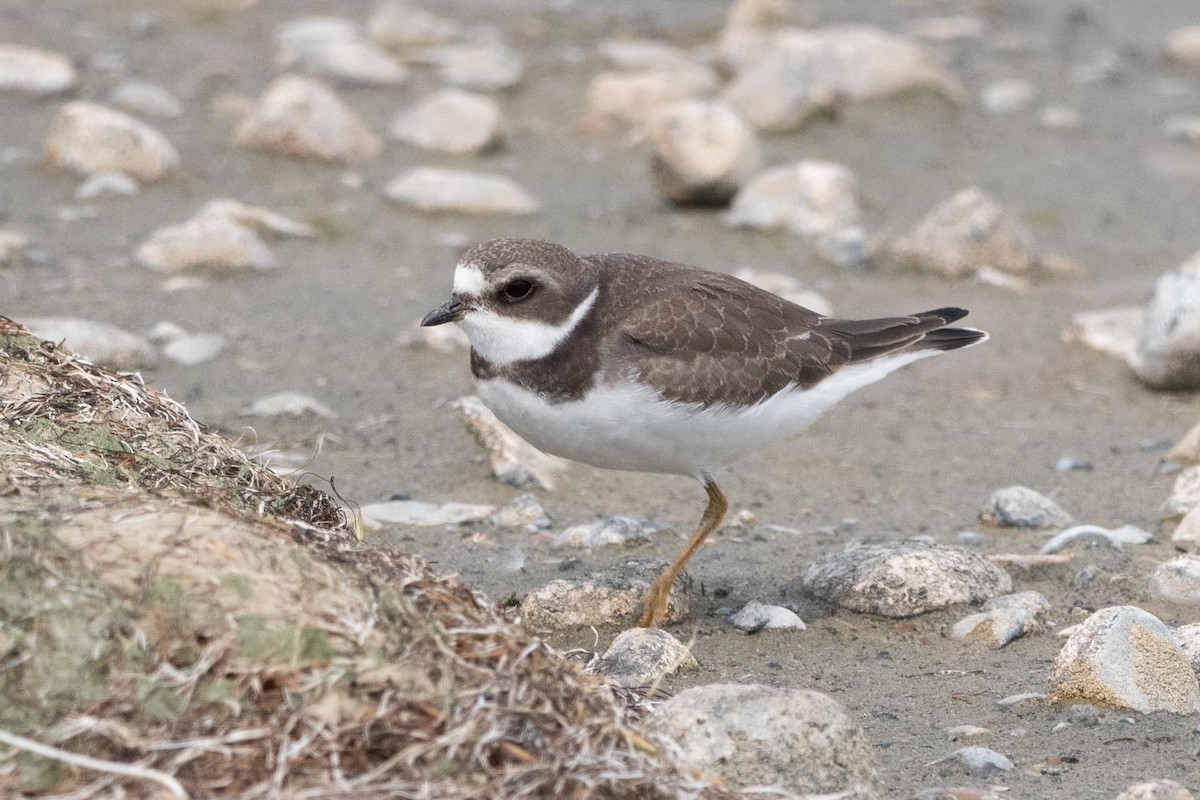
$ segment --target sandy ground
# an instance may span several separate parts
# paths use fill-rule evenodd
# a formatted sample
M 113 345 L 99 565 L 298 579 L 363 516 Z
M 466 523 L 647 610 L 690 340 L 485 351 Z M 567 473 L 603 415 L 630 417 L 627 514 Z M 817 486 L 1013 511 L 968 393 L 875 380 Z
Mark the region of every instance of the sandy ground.
M 494 481 L 445 401 L 471 391 L 467 359 L 400 348 L 399 331 L 445 297 L 459 243 L 509 235 L 551 238 L 582 252 L 624 249 L 723 270 L 749 266 L 792 272 L 820 290 L 847 316 L 908 312 L 952 304 L 972 309 L 971 323 L 994 333 L 989 345 L 920 364 L 860 393 L 797 441 L 720 476 L 734 509 L 753 509 L 763 526 L 719 532 L 692 562 L 691 573 L 704 590 L 693 620 L 674 631 L 693 643 L 701 669 L 668 680 L 666 691 L 719 680 L 817 688 L 846 704 L 876 744 L 889 796 L 904 797 L 927 786 L 971 784 L 973 779 L 931 762 L 962 745 L 946 741 L 945 727 L 969 722 L 993 731 L 974 742 L 1010 755 L 1018 769 L 997 779 L 1019 798 L 1111 797 L 1139 778 L 1170 777 L 1200 787 L 1200 738 L 1195 717 L 1101 715 L 1101 725 L 1053 731 L 1066 709 L 1001 710 L 995 700 L 1014 693 L 1043 691 L 1059 638 L 1030 636 L 998 652 L 953 642 L 942 635 L 957 611 L 899 623 L 828 609 L 800 596 L 795 581 L 812 559 L 853 539 L 899 539 L 919 534 L 953 544 L 993 489 L 1020 482 L 1052 496 L 1083 522 L 1153 528 L 1172 479 L 1155 474 L 1161 452 L 1146 444 L 1174 439 L 1197 420 L 1195 395 L 1150 393 L 1115 362 L 1060 342 L 1059 333 L 1077 311 L 1142 302 L 1156 277 L 1199 248 L 1200 153 L 1166 143 L 1160 128 L 1167 115 L 1200 109 L 1200 86 L 1160 63 L 1160 44 L 1167 31 L 1198 18 L 1189 0 L 1120 4 L 1001 2 L 985 5 L 990 28 L 982 43 L 945 47 L 944 54 L 972 98 L 960 112 L 935 99 L 873 104 L 765 143 L 769 163 L 823 157 L 848 165 L 860 178 L 873 234 L 897 233 L 951 193 L 975 183 L 1026 218 L 1042 251 L 1068 255 L 1088 266 L 1087 279 L 1039 285 L 1028 295 L 877 270 L 839 271 L 793 237 L 728 231 L 712 213 L 670 211 L 650 186 L 643 157 L 617 135 L 587 139 L 576 132 L 588 79 L 603 66 L 592 45 L 611 35 L 651 35 L 686 44 L 713 38 L 725 4 L 695 0 L 580 4 L 568 13 L 539 3 L 446 3 L 461 18 L 499 22 L 530 60 L 525 82 L 500 97 L 511 132 L 502 152 L 480 158 L 431 155 L 394 143 L 361 171 L 362 188 L 348 188 L 343 170 L 234 150 L 230 124 L 207 111 L 212 94 L 230 89 L 254 97 L 273 75 L 268 41 L 276 23 L 315 12 L 365 19 L 372 3 L 267 2 L 238 14 L 210 14 L 166 3 L 0 1 L 1 38 L 63 51 L 83 65 L 80 98 L 103 97 L 114 80 L 95 65 L 99 56 L 118 55 L 131 76 L 157 81 L 184 99 L 184 117 L 152 122 L 180 149 L 185 176 L 130 199 L 100 201 L 97 218 L 62 222 L 78 180 L 37 167 L 36 154 L 58 102 L 0 102 L 0 147 L 25 149 L 33 160 L 0 166 L 0 223 L 27 233 L 46 261 L 0 271 L 0 314 L 86 316 L 140 332 L 160 320 L 225 335 L 231 344 L 217 361 L 194 368 L 167 364 L 145 373 L 203 420 L 279 447 L 319 453 L 308 467 L 354 502 L 373 502 L 401 493 L 423 500 L 505 503 L 519 492 Z M 559 528 L 607 512 L 649 517 L 676 528 L 640 548 L 569 555 L 532 545 L 527 535 L 411 530 L 388 535 L 396 545 L 426 555 L 495 599 L 518 595 L 548 580 L 605 566 L 631 553 L 670 558 L 701 511 L 703 493 L 685 479 L 597 471 L 579 465 L 541 498 Z M 276 244 L 277 272 L 208 280 L 200 289 L 170 294 L 129 261 L 133 249 L 154 228 L 181 221 L 211 197 L 237 197 L 337 229 L 334 240 Z M 1125 553 L 1078 551 L 1071 565 L 1014 581 L 1048 595 L 1062 626 L 1108 604 L 1138 603 L 1170 623 L 1197 621 L 1195 609 L 1162 607 L 1146 596 L 1144 575 L 1174 550 L 1163 538 Z M 382 185 L 417 163 L 459 166 L 513 174 L 542 200 L 544 212 L 527 219 L 428 216 L 396 209 L 382 199 Z M 1032 80 L 1047 104 L 1077 107 L 1084 123 L 1079 132 L 1044 131 L 1033 112 L 987 117 L 975 99 L 986 82 L 1008 76 Z M 820 22 L 863 21 L 897 29 L 918 17 L 962 11 L 952 3 L 809 3 Z M 725 625 L 718 610 L 751 600 L 797 603 L 808 632 L 746 636 Z M 256 421 L 251 431 L 237 410 L 258 397 L 284 389 L 312 393 L 337 411 L 338 420 Z M 346 100 L 381 134 L 394 112 L 435 85 L 421 70 L 404 88 L 344 91 Z M 1070 71 L 1106 49 L 1122 54 L 1121 80 L 1079 85 Z M 1040 535 L 990 532 L 982 552 L 1032 552 Z M 152 36 L 133 33 L 130 14 L 149 9 L 162 23 Z M 1052 465 L 1064 454 L 1092 461 L 1090 472 L 1056 473 Z M 1075 571 L 1093 562 L 1100 577 L 1080 590 L 1070 586 Z M 562 646 L 593 645 L 591 630 L 553 638 Z M 1039 764 L 1068 758 L 1060 775 L 1043 775 Z M 527 555 L 524 571 L 504 569 L 518 550 Z M 599 630 L 601 648 L 616 630 Z

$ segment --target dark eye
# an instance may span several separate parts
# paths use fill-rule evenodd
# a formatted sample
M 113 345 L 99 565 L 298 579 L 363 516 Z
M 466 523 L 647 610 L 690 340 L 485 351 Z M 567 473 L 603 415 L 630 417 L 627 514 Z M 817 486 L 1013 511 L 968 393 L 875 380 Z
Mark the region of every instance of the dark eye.
M 502 288 L 503 293 L 506 298 L 512 300 L 521 300 L 531 295 L 535 288 L 533 283 L 527 280 L 519 279 L 510 282 Z

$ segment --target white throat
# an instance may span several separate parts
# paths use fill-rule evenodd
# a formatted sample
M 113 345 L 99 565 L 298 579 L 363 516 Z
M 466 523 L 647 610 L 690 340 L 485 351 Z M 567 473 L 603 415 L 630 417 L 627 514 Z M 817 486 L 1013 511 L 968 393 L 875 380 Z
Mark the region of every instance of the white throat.
M 577 305 L 567 319 L 558 325 L 532 320 L 516 319 L 485 310 L 472 310 L 462 318 L 461 323 L 470 340 L 472 348 L 485 360 L 500 367 L 515 362 L 539 359 L 549 355 L 566 339 L 591 310 L 598 296 L 598 288 L 594 288 L 584 300 Z M 456 288 L 459 282 L 456 275 Z

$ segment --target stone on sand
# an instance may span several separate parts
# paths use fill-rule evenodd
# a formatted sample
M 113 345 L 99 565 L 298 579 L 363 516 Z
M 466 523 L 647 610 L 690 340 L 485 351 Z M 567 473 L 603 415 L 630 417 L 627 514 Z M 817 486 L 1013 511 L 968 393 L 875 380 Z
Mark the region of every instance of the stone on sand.
M 643 124 L 661 108 L 686 100 L 708 97 L 717 89 L 718 79 L 712 71 L 700 66 L 690 65 L 665 69 L 638 70 L 626 72 L 602 72 L 594 77 L 587 88 L 587 106 L 591 113 L 632 125 Z
M 141 366 L 153 366 L 157 360 L 155 350 L 147 339 L 107 323 L 77 318 L 55 317 L 19 319 L 33 335 L 54 342 L 63 342 L 65 346 L 100 365 L 114 369 L 125 369 Z
M 892 243 L 891 252 L 899 263 L 917 270 L 951 278 L 970 277 L 984 266 L 1008 273 L 1022 275 L 1029 273 L 1033 265 L 1030 231 L 1018 218 L 991 199 L 979 188 L 973 187 L 961 191 L 934 209 L 910 231 Z
M 523 598 L 520 608 L 522 624 L 530 630 L 558 630 L 581 626 L 596 626 L 635 622 L 641 613 L 643 596 L 653 582 L 667 565 L 658 559 L 627 559 L 603 571 L 580 578 L 557 580 L 531 591 Z M 681 574 L 672 586 L 668 598 L 668 608 L 662 624 L 670 624 L 684 620 L 690 615 L 692 598 L 691 580 Z
M 659 108 L 648 120 L 647 131 L 651 146 L 650 169 L 656 188 L 665 199 L 676 205 L 725 205 L 761 165 L 761 153 L 756 134 L 728 104 L 717 101 L 692 100 Z
M 983 557 L 957 548 L 911 542 L 853 545 L 827 555 L 809 567 L 801 578 L 801 586 L 808 594 L 854 611 L 896 618 L 908 617 L 958 604 L 975 604 L 1012 591 L 1012 582 L 1008 574 Z
M 1079 313 L 1072 318 L 1071 325 L 1062 332 L 1062 340 L 1069 343 L 1077 342 L 1107 355 L 1116 357 L 1130 364 L 1136 354 L 1140 332 L 1145 318 L 1145 310 L 1141 307 L 1120 307 Z
M 789 609 L 781 606 L 763 604 L 756 601 L 751 601 L 738 611 L 728 617 L 728 622 L 734 627 L 747 633 L 755 633 L 762 630 L 780 630 L 787 629 L 806 630 L 807 626 L 797 614 Z
M 1172 534 L 1171 541 L 1177 543 L 1200 545 L 1200 505 L 1196 505 L 1181 518 Z
M 393 121 L 389 129 L 389 137 L 424 148 L 461 154 L 476 153 L 493 147 L 502 135 L 500 107 L 489 97 L 449 87 L 427 97 L 412 107 L 400 113 Z
M 611 678 L 623 687 L 652 687 L 666 676 L 685 669 L 693 669 L 699 666 L 688 647 L 671 634 L 659 628 L 633 628 L 623 631 L 615 638 L 596 665 L 595 671 Z
M 148 116 L 167 118 L 178 118 L 183 112 L 183 106 L 177 97 L 164 87 L 142 80 L 130 79 L 122 83 L 113 90 L 108 99 L 112 104 L 128 112 Z
M 1167 119 L 1163 124 L 1164 135 L 1169 139 L 1191 145 L 1200 145 L 1200 115 L 1176 115 Z
M 266 270 L 275 267 L 274 258 L 260 235 L 286 236 L 311 238 L 317 233 L 311 226 L 262 207 L 248 205 L 235 200 L 217 199 L 208 202 L 190 219 L 180 224 L 160 228 L 138 248 L 135 257 L 139 264 L 153 270 L 166 273 L 176 273 L 190 269 L 207 268 L 221 270 L 236 270 L 245 269 Z
M 58 53 L 17 45 L 0 45 L 0 93 L 19 93 L 34 97 L 44 97 L 60 94 L 74 87 L 77 80 L 76 72 L 70 60 Z
M 531 532 L 548 528 L 552 524 L 547 513 L 536 495 L 531 493 L 525 493 L 518 496 L 495 512 L 490 519 L 491 524 L 503 529 L 522 529 Z
M 1041 632 L 1045 628 L 1044 617 L 1052 609 L 1049 601 L 1037 591 L 1025 591 L 996 597 L 985 603 L 983 612 L 970 615 L 956 623 L 950 631 L 950 637 L 956 639 L 977 639 L 999 648 L 1026 634 Z
M 1140 545 L 1151 541 L 1153 537 L 1151 533 L 1132 525 L 1126 525 L 1113 529 L 1108 529 L 1094 525 L 1075 525 L 1060 532 L 1047 541 L 1039 550 L 1039 554 L 1052 554 L 1060 552 L 1075 542 L 1098 543 L 1116 550 L 1122 550 L 1125 545 Z
M 1128 606 L 1114 606 L 1095 612 L 1070 635 L 1056 659 L 1050 682 L 1050 701 L 1057 703 L 1087 703 L 1103 708 L 1129 709 L 1143 713 L 1166 711 L 1179 714 L 1200 712 L 1200 686 L 1189 662 L 1167 628 L 1158 618 L 1139 608 Z
M 598 50 L 615 68 L 628 71 L 637 70 L 667 70 L 679 68 L 689 68 L 697 63 L 686 51 L 665 41 L 649 39 L 611 39 L 600 43 Z
M 375 10 L 366 23 L 366 33 L 377 44 L 394 49 L 441 45 L 460 37 L 462 33 L 462 25 L 455 20 L 435 14 L 422 8 L 404 2 L 384 2 Z
M 460 421 L 487 455 L 493 474 L 503 483 L 521 488 L 532 487 L 553 490 L 556 474 L 564 468 L 565 464 L 562 459 L 543 453 L 526 442 L 496 417 L 477 396 L 471 395 L 458 398 L 450 405 L 456 411 Z
M 1171 492 L 1160 513 L 1160 517 L 1163 522 L 1169 524 L 1182 520 L 1194 509 L 1200 506 L 1200 465 L 1193 465 L 1182 470 L 1176 478 Z
M 336 419 L 338 415 L 324 404 L 309 395 L 291 391 L 285 391 L 257 399 L 240 412 L 244 416 L 272 417 L 285 416 L 301 416 L 309 414 L 329 419 Z
M 64 105 L 54 117 L 43 147 L 43 161 L 50 165 L 69 169 L 84 175 L 119 172 L 145 183 L 157 181 L 173 171 L 181 162 L 177 151 L 163 135 L 148 125 L 122 112 L 93 102 L 75 101 Z
M 540 203 L 522 187 L 506 176 L 459 170 L 430 167 L 418 167 L 399 176 L 386 186 L 385 193 L 389 200 L 423 211 L 463 213 L 528 215 L 538 212 Z
M 1167 451 L 1164 458 L 1181 465 L 1189 465 L 1200 464 L 1200 422 L 1190 429 Z
M 336 93 L 317 80 L 295 75 L 284 75 L 270 83 L 236 131 L 235 143 L 242 148 L 298 158 L 308 158 L 344 164 L 359 164 L 373 159 L 379 155 L 382 144 L 361 119 L 340 100 Z
M 988 84 L 984 89 L 981 98 L 981 105 L 986 112 L 992 114 L 1006 114 L 1027 110 L 1037 98 L 1038 94 L 1036 87 L 1028 81 L 1017 79 L 1003 79 Z
M 1015 766 L 1011 760 L 1002 754 L 988 748 L 976 746 L 964 747 L 945 757 L 930 763 L 929 766 L 951 762 L 961 765 L 974 779 L 985 779 L 994 776 L 998 773 L 1011 771 Z
M 1180 626 L 1171 631 L 1172 637 L 1180 647 L 1185 656 L 1191 664 L 1194 672 L 1200 679 L 1200 623 L 1193 623 Z
M 0 229 L 0 266 L 18 261 L 29 244 L 28 237 L 16 231 Z
M 523 79 L 525 67 L 524 59 L 517 51 L 500 41 L 485 41 L 481 42 L 444 45 L 430 52 L 429 57 L 436 65 L 439 78 L 446 84 L 465 89 L 479 91 L 494 91 L 513 87 Z
M 1200 67 L 1200 23 L 1176 29 L 1166 37 L 1165 48 L 1168 57 L 1182 64 L 1192 67 Z
M 80 184 L 75 193 L 75 198 L 79 200 L 90 200 L 107 195 L 118 197 L 132 197 L 140 193 L 140 187 L 136 181 L 123 173 L 113 172 L 111 173 L 100 173 L 90 176 Z
M 224 347 L 224 337 L 218 334 L 210 333 L 200 333 L 198 334 L 187 334 L 173 338 L 162 346 L 161 351 L 163 356 L 167 359 L 185 366 L 192 366 L 215 360 L 220 354 Z
M 617 515 L 605 514 L 591 523 L 576 525 L 565 529 L 555 536 L 551 546 L 556 549 L 567 547 L 587 549 L 613 545 L 622 545 L 649 540 L 652 535 L 665 531 L 665 527 L 650 520 L 640 519 Z
M 360 509 L 364 522 L 374 528 L 386 524 L 393 524 L 423 527 L 437 527 L 449 525 L 457 525 L 487 519 L 496 512 L 496 506 L 450 502 L 441 504 L 407 500 L 405 501 L 389 501 L 362 505 Z
M 1012 486 L 994 492 L 979 513 L 979 520 L 984 523 L 998 527 L 1032 529 L 1065 528 L 1073 523 L 1074 518 L 1052 500 L 1025 486 Z
M 1148 586 L 1151 594 L 1171 602 L 1195 606 L 1200 605 L 1200 557 L 1192 556 L 1181 556 L 1164 563 L 1158 564 L 1148 575 Z
M 1117 796 L 1116 800 L 1194 800 L 1192 793 L 1181 784 L 1169 779 L 1159 779 L 1129 786 L 1121 794 Z
M 836 797 L 840 800 L 872 800 L 881 786 L 872 745 L 848 712 L 833 699 L 816 691 L 749 684 L 712 684 L 685 689 L 660 706 L 649 720 L 649 728 L 676 741 L 686 762 L 740 784 L 770 785 L 793 793 Z
M 1135 373 L 1146 384 L 1156 388 L 1182 390 L 1200 388 L 1200 251 L 1176 269 L 1162 276 L 1158 281 L 1141 328 L 1137 349 L 1131 364 Z

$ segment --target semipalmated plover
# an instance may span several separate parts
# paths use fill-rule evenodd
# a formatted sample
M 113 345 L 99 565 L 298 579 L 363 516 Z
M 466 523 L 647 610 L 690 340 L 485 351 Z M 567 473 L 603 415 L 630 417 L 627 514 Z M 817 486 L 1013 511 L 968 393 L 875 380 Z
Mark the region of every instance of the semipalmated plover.
M 912 361 L 985 341 L 985 331 L 947 326 L 968 312 L 948 307 L 906 316 L 855 321 L 825 317 L 728 275 L 633 254 L 577 255 L 562 245 L 538 240 L 496 239 L 469 250 L 455 268 L 452 298 L 423 318 L 424 326 L 460 321 L 471 342 L 471 366 L 482 401 L 506 424 L 540 450 L 598 467 L 693 476 L 702 482 L 709 500 L 700 524 L 683 550 L 647 591 L 641 624 L 649 627 L 665 616 L 669 589 L 686 562 L 723 518 L 729 506 L 712 475 L 721 466 L 794 437 L 844 397 Z

